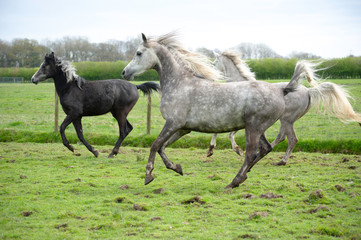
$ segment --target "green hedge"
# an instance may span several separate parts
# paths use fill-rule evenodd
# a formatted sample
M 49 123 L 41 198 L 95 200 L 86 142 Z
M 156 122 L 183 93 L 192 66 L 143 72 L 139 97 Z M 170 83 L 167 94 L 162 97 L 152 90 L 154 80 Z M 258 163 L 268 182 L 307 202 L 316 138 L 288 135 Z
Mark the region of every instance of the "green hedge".
M 251 68 L 256 74 L 257 79 L 291 79 L 297 59 L 285 59 L 279 58 L 277 59 L 269 59 L 249 60 L 248 63 Z M 122 78 L 121 73 L 127 63 L 123 61 L 118 61 L 114 62 L 75 62 L 74 65 L 76 66 L 78 75 L 88 80 L 109 79 L 115 79 Z M 353 78 L 361 78 L 361 57 L 348 57 L 346 58 L 342 58 L 327 60 L 320 66 L 323 68 L 328 68 L 320 73 L 322 76 L 334 79 Z M 23 77 L 25 81 L 30 81 L 32 75 L 36 72 L 38 68 L 0 68 L 0 77 Z M 153 69 L 135 78 L 135 80 L 141 81 L 158 80 L 158 75 Z

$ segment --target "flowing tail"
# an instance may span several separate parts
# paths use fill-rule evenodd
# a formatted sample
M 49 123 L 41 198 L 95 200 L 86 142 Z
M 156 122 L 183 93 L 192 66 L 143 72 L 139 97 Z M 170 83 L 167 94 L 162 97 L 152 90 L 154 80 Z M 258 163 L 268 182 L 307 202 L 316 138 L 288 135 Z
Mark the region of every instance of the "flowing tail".
M 320 79 L 316 72 L 324 69 L 316 69 L 317 66 L 321 64 L 321 62 L 312 62 L 303 60 L 296 63 L 295 72 L 290 82 L 284 90 L 285 94 L 291 91 L 294 91 L 297 87 L 299 83 L 302 78 L 306 78 L 312 88 L 308 89 L 311 99 L 311 106 L 314 106 L 319 112 L 323 107 L 326 112 L 336 117 L 343 122 L 357 122 L 361 125 L 361 114 L 354 111 L 352 106 L 349 100 L 352 98 L 346 89 L 339 85 L 329 82 L 323 82 L 319 83 Z
M 158 92 L 160 91 L 160 85 L 154 82 L 148 82 L 138 85 L 136 85 L 137 89 L 141 90 L 145 95 L 148 95 L 152 93 L 153 91 Z
M 349 101 L 351 97 L 346 89 L 339 85 L 329 82 L 323 82 L 309 89 L 309 93 L 311 97 L 311 102 L 312 106 L 314 106 L 319 110 L 323 107 L 325 111 L 332 115 L 336 117 L 343 122 L 357 122 L 361 125 L 361 114 L 354 111 Z

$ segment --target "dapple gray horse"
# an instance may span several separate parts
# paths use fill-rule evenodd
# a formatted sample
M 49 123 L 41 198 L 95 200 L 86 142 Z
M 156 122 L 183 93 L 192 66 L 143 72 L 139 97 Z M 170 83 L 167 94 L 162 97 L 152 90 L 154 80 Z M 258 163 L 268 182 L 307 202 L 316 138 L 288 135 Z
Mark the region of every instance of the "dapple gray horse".
M 288 140 L 288 147 L 282 160 L 274 165 L 286 165 L 289 158 L 298 140 L 294 128 L 294 123 L 300 118 L 307 113 L 312 106 L 316 106 L 323 105 L 328 113 L 335 116 L 343 122 L 352 121 L 361 122 L 360 114 L 355 113 L 349 101 L 350 96 L 342 86 L 329 82 L 323 82 L 319 83 L 320 80 L 316 73 L 316 68 L 321 62 L 314 62 L 302 60 L 297 62 L 295 69 L 295 74 L 301 78 L 306 78 L 312 88 L 307 88 L 303 85 L 297 86 L 297 91 L 291 92 L 285 96 L 285 110 L 280 118 L 281 125 L 279 133 L 275 140 L 271 144 L 272 148 L 284 141 L 286 136 Z M 241 59 L 241 55 L 231 51 L 225 51 L 218 55 L 214 63 L 215 67 L 224 73 L 227 80 L 234 81 L 256 81 L 255 76 L 251 71 L 247 64 Z M 231 141 L 233 150 L 239 154 L 243 151 L 236 143 L 234 139 L 235 132 L 231 132 L 229 136 Z M 213 155 L 213 150 L 216 144 L 216 133 L 212 139 L 207 156 Z M 283 89 L 288 83 L 283 82 L 272 84 Z
M 133 59 L 124 69 L 122 73 L 125 79 L 130 79 L 150 69 L 155 69 L 159 75 L 162 94 L 160 108 L 162 115 L 166 121 L 162 131 L 152 145 L 146 169 L 145 184 L 149 184 L 154 178 L 152 174 L 155 156 L 158 151 L 166 167 L 182 175 L 183 173 L 181 166 L 170 161 L 165 153 L 165 147 L 192 131 L 211 133 L 229 132 L 245 128 L 246 134 L 246 151 L 244 163 L 234 179 L 226 188 L 234 188 L 246 180 L 248 171 L 263 157 L 273 149 L 263 133 L 280 118 L 285 108 L 284 95 L 295 90 L 299 84 L 295 76 L 283 90 L 267 82 L 255 81 L 250 81 L 226 83 L 221 83 L 214 81 L 220 79 L 220 74 L 211 65 L 210 60 L 199 54 L 190 52 L 181 46 L 176 39 L 176 34 L 170 33 L 154 39 L 149 39 L 142 33 L 143 41 L 138 48 Z

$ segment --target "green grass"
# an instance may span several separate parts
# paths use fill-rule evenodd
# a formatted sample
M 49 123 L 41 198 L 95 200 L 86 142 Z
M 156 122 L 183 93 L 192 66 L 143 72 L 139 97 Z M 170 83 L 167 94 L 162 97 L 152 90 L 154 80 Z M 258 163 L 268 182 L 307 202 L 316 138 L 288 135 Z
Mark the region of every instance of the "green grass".
M 60 134 L 54 133 L 54 83 L 40 83 L 39 85 L 27 84 L 0 84 L 0 141 L 33 142 L 61 142 Z M 295 129 L 299 140 L 294 151 L 317 151 L 326 153 L 333 152 L 361 154 L 360 139 L 361 128 L 355 123 L 345 124 L 331 116 L 318 114 L 313 109 L 295 123 Z M 160 97 L 157 93 L 152 98 L 152 122 L 151 135 L 146 135 L 146 97 L 141 96 L 138 102 L 127 118 L 134 128 L 122 145 L 125 146 L 149 147 L 161 130 L 164 124 L 164 120 L 159 112 Z M 116 121 L 110 114 L 100 116 L 83 118 L 83 128 L 85 137 L 90 144 L 107 145 L 113 145 L 118 137 L 118 127 Z M 212 135 L 192 132 L 171 146 L 176 147 L 188 147 L 207 148 Z M 330 81 L 347 86 L 354 99 L 353 104 L 355 111 L 361 112 L 361 105 L 356 103 L 361 102 L 361 79 L 349 79 L 347 80 L 330 80 Z M 217 149 L 227 149 L 231 147 L 227 134 L 218 134 Z M 271 141 L 277 136 L 280 124 L 278 122 L 267 131 L 267 136 Z M 71 142 L 76 143 L 77 139 L 73 126 L 69 124 L 66 133 Z M 243 130 L 236 134 L 236 140 L 241 147 L 245 149 L 245 135 Z M 278 146 L 274 151 L 284 151 L 287 147 L 287 140 Z M 59 125 L 66 116 L 59 107 Z M 276 79 L 269 82 L 278 82 Z M 134 82 L 135 85 L 141 82 Z
M 206 158 L 204 149 L 189 148 L 185 149 L 168 148 L 166 153 L 173 162 L 182 164 L 184 176 L 178 175 L 164 166 L 159 156 L 156 157 L 154 173 L 156 177 L 151 184 L 144 186 L 145 166 L 149 152 L 148 148 L 122 147 L 120 154 L 113 159 L 106 158 L 113 146 L 94 146 L 101 151 L 99 158 L 95 158 L 82 145 L 76 145 L 77 157 L 60 144 L 18 143 L 0 143 L 0 239 L 260 239 L 360 239 L 361 217 L 360 211 L 361 175 L 361 155 L 353 155 L 309 153 L 297 152 L 290 160 L 290 164 L 283 167 L 277 167 L 270 164 L 280 160 L 282 153 L 272 152 L 256 165 L 248 175 L 248 179 L 239 187 L 230 192 L 223 189 L 233 178 L 240 167 L 242 160 L 229 149 L 216 151 L 211 158 Z M 260 197 L 266 193 L 278 197 L 273 199 Z M 317 190 L 320 194 L 311 194 Z

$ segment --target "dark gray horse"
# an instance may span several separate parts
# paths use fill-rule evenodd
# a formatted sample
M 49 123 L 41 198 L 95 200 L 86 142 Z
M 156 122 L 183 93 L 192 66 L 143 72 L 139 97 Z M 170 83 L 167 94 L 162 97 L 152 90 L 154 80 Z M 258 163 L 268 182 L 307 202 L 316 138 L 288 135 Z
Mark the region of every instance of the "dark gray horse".
M 170 161 L 165 154 L 165 147 L 192 131 L 211 133 L 229 132 L 245 128 L 246 134 L 246 151 L 244 163 L 236 176 L 226 188 L 234 188 L 246 180 L 248 171 L 262 158 L 273 149 L 263 133 L 278 120 L 285 108 L 284 95 L 295 90 L 299 84 L 295 76 L 286 87 L 281 89 L 267 82 L 255 81 L 249 81 L 225 83 L 216 82 L 221 76 L 219 72 L 213 68 L 209 60 L 204 56 L 190 52 L 181 46 L 176 39 L 176 34 L 170 33 L 155 39 L 148 39 L 142 34 L 143 41 L 138 48 L 133 59 L 123 70 L 123 76 L 127 79 L 131 79 L 149 69 L 155 69 L 159 75 L 162 94 L 160 109 L 163 117 L 166 122 L 161 132 L 151 147 L 146 170 L 145 184 L 150 183 L 154 178 L 152 174 L 155 156 L 158 151 L 167 168 L 171 169 L 178 173 L 183 174 L 181 166 Z
M 92 116 L 101 115 L 110 112 L 117 121 L 119 128 L 119 138 L 109 156 L 110 158 L 117 154 L 120 146 L 125 137 L 129 134 L 133 127 L 127 120 L 127 116 L 136 103 L 139 97 L 138 89 L 147 94 L 151 94 L 152 90 L 157 91 L 161 88 L 158 84 L 151 82 L 144 83 L 140 85 L 135 85 L 127 81 L 119 79 L 96 81 L 87 81 L 80 77 L 76 74 L 74 66 L 67 61 L 56 58 L 53 53 L 47 54 L 39 69 L 32 77 L 32 82 L 36 84 L 49 78 L 53 78 L 56 90 L 59 96 L 62 107 L 64 111 L 67 115 L 60 127 L 60 131 L 63 143 L 69 150 L 74 151 L 74 148 L 69 143 L 65 135 L 65 128 L 72 122 L 78 137 L 85 146 L 97 157 L 99 153 L 84 139 L 81 121 L 83 116 Z
M 287 135 L 288 143 L 288 147 L 282 160 L 274 165 L 286 165 L 289 158 L 298 140 L 294 128 L 294 123 L 300 118 L 307 113 L 312 106 L 322 105 L 327 112 L 344 122 L 361 122 L 361 114 L 355 113 L 349 101 L 350 97 L 347 92 L 342 86 L 329 82 L 321 82 L 317 74 L 316 67 L 322 62 L 314 62 L 303 60 L 297 62 L 295 69 L 295 76 L 302 78 L 306 78 L 308 82 L 312 87 L 308 88 L 302 85 L 298 86 L 296 91 L 290 93 L 285 96 L 285 110 L 280 118 L 281 125 L 279 133 L 276 138 L 270 145 L 274 147 L 284 140 Z M 246 63 L 242 60 L 240 55 L 232 51 L 225 51 L 217 56 L 214 63 L 215 67 L 224 73 L 227 80 L 234 81 L 256 81 L 255 77 Z M 233 150 L 240 154 L 242 150 L 236 143 L 234 139 L 235 132 L 231 132 L 229 136 L 231 141 Z M 213 149 L 216 144 L 216 133 L 212 139 L 207 156 L 213 155 Z M 272 84 L 282 89 L 289 83 L 285 82 Z

